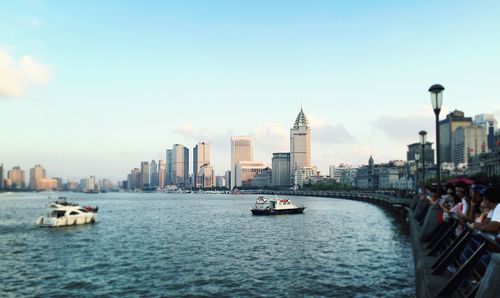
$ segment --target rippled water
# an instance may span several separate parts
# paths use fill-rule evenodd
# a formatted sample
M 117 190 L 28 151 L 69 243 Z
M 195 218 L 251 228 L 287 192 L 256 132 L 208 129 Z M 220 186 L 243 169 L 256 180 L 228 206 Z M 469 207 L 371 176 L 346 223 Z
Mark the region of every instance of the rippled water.
M 14 194 L 2 193 L 0 197 L 0 296 L 72 296 L 85 294 L 112 296 L 124 295 L 143 296 L 283 296 L 366 297 L 377 296 L 402 297 L 415 295 L 413 262 L 409 237 L 402 221 L 379 207 L 364 203 L 338 199 L 297 197 L 292 200 L 307 207 L 304 214 L 267 217 L 252 216 L 249 210 L 256 197 L 204 194 L 145 194 L 119 193 L 97 194 L 68 194 L 71 199 L 82 204 L 96 204 L 100 207 L 97 224 L 53 229 L 35 227 L 34 223 L 47 202 L 47 195 L 34 193 Z

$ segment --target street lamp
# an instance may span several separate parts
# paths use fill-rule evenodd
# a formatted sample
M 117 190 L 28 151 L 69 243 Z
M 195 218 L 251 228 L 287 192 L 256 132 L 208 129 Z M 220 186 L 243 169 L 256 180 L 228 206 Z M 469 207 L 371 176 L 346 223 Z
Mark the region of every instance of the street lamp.
M 418 194 L 418 177 L 419 179 L 418 172 L 418 162 L 420 158 L 420 154 L 417 150 L 415 153 L 415 163 L 416 167 L 415 178 L 415 183 L 416 191 Z
M 437 192 L 439 196 L 441 193 L 441 172 L 440 149 L 440 144 L 439 121 L 439 112 L 440 114 L 443 98 L 443 92 L 445 88 L 439 84 L 435 84 L 430 87 L 428 91 L 430 92 L 432 106 L 435 114 L 436 130 L 436 162 L 437 170 L 436 168 L 437 186 Z
M 424 130 L 423 130 L 419 132 L 420 137 L 422 160 L 422 178 L 424 186 L 425 187 L 426 180 L 425 173 L 425 150 L 426 138 L 427 132 Z

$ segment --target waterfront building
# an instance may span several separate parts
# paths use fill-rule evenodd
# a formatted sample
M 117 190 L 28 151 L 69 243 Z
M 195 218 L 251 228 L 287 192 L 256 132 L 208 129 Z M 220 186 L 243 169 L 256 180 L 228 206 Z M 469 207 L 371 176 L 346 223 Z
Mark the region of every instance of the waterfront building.
M 356 186 L 361 189 L 388 189 L 399 188 L 401 184 L 408 185 L 409 178 L 403 178 L 408 176 L 407 165 L 405 161 L 401 160 L 396 160 L 383 164 L 375 164 L 372 156 L 371 155 L 367 166 L 361 166 L 358 170 Z
M 57 188 L 58 181 L 55 179 L 43 178 L 39 178 L 41 179 L 37 179 L 36 184 L 36 190 L 39 191 L 52 190 L 56 190 Z
M 414 143 L 407 145 L 408 147 L 407 154 L 406 152 L 407 158 L 407 162 L 410 163 L 415 163 L 415 153 L 419 153 L 420 154 L 420 158 L 422 158 L 422 147 L 421 143 Z M 430 166 L 434 164 L 435 157 L 434 156 L 434 150 L 432 147 L 433 143 L 431 142 L 426 142 L 425 147 L 424 145 L 425 159 L 425 164 Z M 422 162 L 420 159 L 419 161 L 420 165 Z
M 98 184 L 101 191 L 109 192 L 114 190 L 113 184 L 111 180 L 109 179 L 103 178 L 105 179 L 101 179 Z
M 174 156 L 173 149 L 167 149 L 166 152 L 166 174 L 165 185 L 173 185 L 175 184 L 174 171 Z
M 175 144 L 173 147 L 173 172 L 174 184 L 179 187 L 187 188 L 190 186 L 189 165 L 189 149 L 184 146 L 180 144 Z
M 201 184 L 199 184 L 198 188 L 212 188 L 214 185 L 214 171 L 212 166 L 208 164 L 204 164 L 199 170 L 199 178 L 197 178 L 196 182 L 201 182 Z
M 261 188 L 269 187 L 272 186 L 272 173 L 273 175 L 271 168 L 267 167 L 266 167 L 259 173 L 255 175 L 253 181 L 251 182 L 251 186 Z
M 241 186 L 245 187 L 252 186 L 252 182 L 257 174 L 261 173 L 264 168 L 263 162 L 245 161 L 239 161 L 235 168 L 235 187 L 241 187 Z
M 472 123 L 472 117 L 464 117 L 464 112 L 456 110 L 447 115 L 444 120 L 439 121 L 440 139 L 440 147 L 441 163 L 449 163 L 453 162 L 452 147 L 452 140 L 453 134 L 457 128 L 462 127 L 470 126 Z
M 496 131 L 495 136 L 494 145 L 491 151 L 486 153 L 482 153 L 474 156 L 470 156 L 468 167 L 468 174 L 472 175 L 479 174 L 487 176 L 487 177 L 500 176 L 500 131 Z
M 318 175 L 317 167 L 313 167 L 309 166 L 307 167 L 302 167 L 296 170 L 293 176 L 294 180 L 294 186 L 297 187 L 303 187 L 308 181 L 312 176 Z
M 0 163 L 0 190 L 3 190 L 4 188 L 4 172 L 3 163 Z
M 301 109 L 291 130 L 290 131 L 290 175 L 291 181 L 295 181 L 294 177 L 297 170 L 304 168 L 311 168 L 310 151 L 310 129 L 308 121 L 306 116 L 302 108 Z
M 479 114 L 474 117 L 474 124 L 480 125 L 486 131 L 487 139 L 487 152 L 489 152 L 493 151 L 494 147 L 496 146 L 495 141 L 495 132 L 497 129 L 497 121 L 494 114 Z
M 272 162 L 272 186 L 279 187 L 289 187 L 291 182 L 290 173 L 290 153 L 286 152 L 287 153 L 273 153 Z
M 162 189 L 165 187 L 166 172 L 165 161 L 161 159 L 158 162 L 158 186 L 161 190 Z
M 25 171 L 24 171 L 18 166 L 16 166 L 7 172 L 7 180 L 5 186 L 5 188 L 15 190 L 21 190 L 25 189 Z
M 231 172 L 232 171 L 228 170 L 226 171 L 225 172 L 225 176 L 224 174 L 225 182 L 225 186 L 226 188 L 230 188 L 231 182 Z
M 225 176 L 216 176 L 216 184 L 215 182 L 216 187 L 221 188 L 227 187 L 226 186 L 226 181 Z
M 138 189 L 142 189 L 140 175 L 140 170 L 139 168 L 136 168 L 132 169 L 130 174 L 128 174 L 127 178 L 127 182 L 128 190 L 134 191 L 134 190 Z
M 51 179 L 55 179 L 57 182 L 57 186 L 55 187 L 59 190 L 62 190 L 63 188 L 63 179 L 61 178 L 55 177 Z
M 486 130 L 482 126 L 478 125 L 472 125 L 465 127 L 458 127 L 453 134 L 452 141 L 452 152 L 453 162 L 456 167 L 460 164 L 468 164 L 470 156 L 472 156 L 483 153 L 487 153 L 487 137 Z
M 66 185 L 66 190 L 69 191 L 77 191 L 79 187 L 79 186 L 78 182 L 74 181 L 68 181 Z
M 150 187 L 153 188 L 157 188 L 159 185 L 159 181 L 158 166 L 155 160 L 152 160 L 150 164 Z
M 236 186 L 240 186 L 237 181 L 236 173 L 237 171 L 236 166 L 237 168 L 239 162 L 253 162 L 253 143 L 251 137 L 245 136 L 239 136 L 237 137 L 231 137 L 231 170 L 230 189 L 232 189 Z
M 149 187 L 150 185 L 150 165 L 148 161 L 143 161 L 141 162 L 140 171 L 140 188 Z
M 205 183 L 201 173 L 201 168 L 205 166 L 210 166 L 210 145 L 205 142 L 199 142 L 193 149 L 193 186 L 197 188 L 202 188 Z
M 350 165 L 342 163 L 337 166 L 331 165 L 329 168 L 329 177 L 338 183 L 347 185 L 354 186 L 356 179 L 358 171 L 359 166 L 355 165 Z
M 46 178 L 46 171 L 39 163 L 32 168 L 30 170 L 30 178 L 29 189 L 33 190 L 37 190 L 37 182 L 38 180 Z

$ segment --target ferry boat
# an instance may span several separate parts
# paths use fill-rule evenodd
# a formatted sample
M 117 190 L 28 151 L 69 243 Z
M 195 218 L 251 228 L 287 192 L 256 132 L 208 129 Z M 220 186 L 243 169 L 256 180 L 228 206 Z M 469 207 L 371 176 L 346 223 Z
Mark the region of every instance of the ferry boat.
M 262 196 L 259 196 L 256 201 L 255 206 L 251 209 L 252 215 L 268 215 L 291 214 L 296 214 L 303 213 L 305 207 L 301 206 L 297 206 L 293 204 L 290 200 L 286 199 L 282 199 L 276 198 L 269 200 Z
M 76 225 L 92 223 L 96 222 L 97 211 L 98 213 L 98 207 L 88 206 L 80 206 L 80 205 L 67 202 L 66 197 L 61 197 L 55 201 L 50 203 L 48 207 L 49 211 L 46 216 L 41 216 L 37 219 L 36 224 L 40 226 L 53 227 L 58 227 L 72 225 Z

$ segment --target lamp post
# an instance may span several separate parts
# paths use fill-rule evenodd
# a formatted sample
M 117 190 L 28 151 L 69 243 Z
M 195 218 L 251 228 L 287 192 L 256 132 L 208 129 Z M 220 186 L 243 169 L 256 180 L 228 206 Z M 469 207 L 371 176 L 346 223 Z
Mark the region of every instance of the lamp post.
M 416 167 L 415 178 L 416 191 L 418 194 L 418 177 L 419 179 L 418 172 L 418 162 L 420 158 L 420 154 L 417 150 L 417 152 L 415 152 L 415 163 Z
M 432 106 L 435 114 L 436 132 L 436 164 L 437 168 L 436 171 L 437 185 L 437 189 L 438 197 L 441 193 L 441 172 L 440 149 L 440 142 L 439 119 L 439 114 L 441 110 L 443 98 L 443 91 L 445 88 L 439 84 L 435 84 L 430 87 L 428 91 L 430 92 Z
M 427 132 L 424 130 L 423 130 L 419 132 L 420 138 L 421 147 L 422 165 L 422 179 L 424 186 L 424 188 L 426 183 L 425 170 L 425 150 L 426 138 Z

